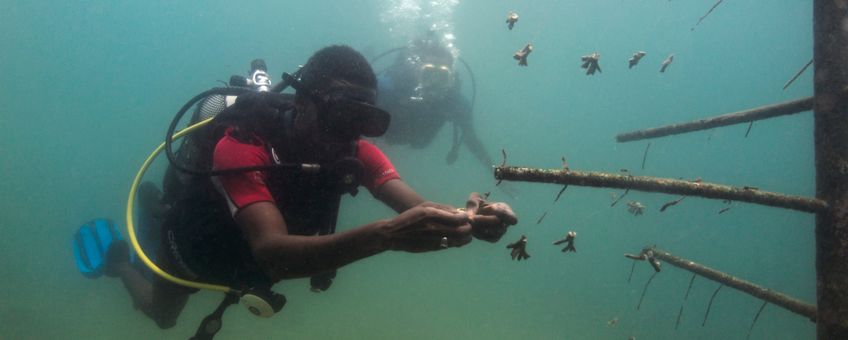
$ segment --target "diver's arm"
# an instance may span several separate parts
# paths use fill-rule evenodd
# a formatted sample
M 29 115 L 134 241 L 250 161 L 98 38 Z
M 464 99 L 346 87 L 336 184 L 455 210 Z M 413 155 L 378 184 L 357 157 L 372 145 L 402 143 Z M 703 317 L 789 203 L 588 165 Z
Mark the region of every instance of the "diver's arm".
M 392 179 L 380 186 L 376 191 L 375 197 L 394 210 L 399 213 L 403 212 L 426 201 L 423 198 L 401 179 Z
M 332 270 L 363 258 L 377 254 L 388 249 L 389 240 L 386 234 L 379 230 L 385 225 L 386 221 L 379 221 L 344 232 L 325 236 L 304 236 L 287 234 L 287 226 L 281 213 L 272 202 L 258 202 L 249 205 L 240 210 L 235 218 L 242 229 L 256 260 L 269 276 L 275 280 L 310 276 L 315 274 Z
M 471 237 L 467 214 L 428 203 L 419 205 L 390 220 L 381 220 L 342 232 L 323 236 L 304 236 L 288 234 L 286 224 L 278 209 L 273 203 L 264 201 L 251 204 L 241 209 L 235 217 L 242 230 L 256 260 L 265 273 L 274 280 L 305 277 L 332 270 L 361 259 L 389 250 L 398 250 L 412 252 L 424 252 L 442 249 L 440 239 L 448 236 L 451 246 L 460 246 L 470 242 Z

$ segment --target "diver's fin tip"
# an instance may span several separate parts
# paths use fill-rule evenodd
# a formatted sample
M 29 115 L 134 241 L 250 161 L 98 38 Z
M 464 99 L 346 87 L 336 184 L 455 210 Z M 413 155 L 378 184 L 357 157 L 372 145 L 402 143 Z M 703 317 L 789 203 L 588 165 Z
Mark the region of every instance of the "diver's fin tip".
M 100 278 L 104 273 L 104 266 L 106 259 L 106 253 L 112 243 L 123 239 L 115 225 L 111 220 L 103 218 L 98 218 L 81 225 L 74 235 L 72 243 L 72 250 L 77 268 L 82 275 L 88 278 Z

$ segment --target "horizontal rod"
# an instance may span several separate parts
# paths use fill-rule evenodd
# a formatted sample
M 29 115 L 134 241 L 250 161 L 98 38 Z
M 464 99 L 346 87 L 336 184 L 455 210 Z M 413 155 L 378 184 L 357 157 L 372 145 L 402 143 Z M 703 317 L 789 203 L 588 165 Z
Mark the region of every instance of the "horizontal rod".
M 655 258 L 671 265 L 691 272 L 708 279 L 725 285 L 746 293 L 757 298 L 768 302 L 792 312 L 806 317 L 815 322 L 817 317 L 816 306 L 801 301 L 797 299 L 776 291 L 766 288 L 760 286 L 750 282 L 716 270 L 683 258 L 675 256 L 665 251 L 654 248 L 645 248 L 642 252 L 652 251 Z
M 829 206 L 826 202 L 813 198 L 787 195 L 764 191 L 751 187 L 736 187 L 702 182 L 642 176 L 623 175 L 610 173 L 577 171 L 565 169 L 545 169 L 521 167 L 501 166 L 495 168 L 495 179 L 500 180 L 534 182 L 595 187 L 630 189 L 649 192 L 653 192 L 746 202 L 813 213 L 825 210 Z
M 697 131 L 771 118 L 784 115 L 788 115 L 813 110 L 813 96 L 799 99 L 782 103 L 764 106 L 751 109 L 684 123 L 673 124 L 659 127 L 623 133 L 616 136 L 617 142 L 627 142 L 660 137 Z

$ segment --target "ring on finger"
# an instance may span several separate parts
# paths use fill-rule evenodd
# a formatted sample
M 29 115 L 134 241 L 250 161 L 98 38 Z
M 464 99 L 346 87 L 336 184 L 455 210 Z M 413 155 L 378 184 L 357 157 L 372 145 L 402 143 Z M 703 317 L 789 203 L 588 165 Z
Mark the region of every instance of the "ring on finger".
M 449 244 L 448 243 L 448 238 L 445 236 L 441 238 L 440 243 L 440 247 L 443 248 L 448 248 Z

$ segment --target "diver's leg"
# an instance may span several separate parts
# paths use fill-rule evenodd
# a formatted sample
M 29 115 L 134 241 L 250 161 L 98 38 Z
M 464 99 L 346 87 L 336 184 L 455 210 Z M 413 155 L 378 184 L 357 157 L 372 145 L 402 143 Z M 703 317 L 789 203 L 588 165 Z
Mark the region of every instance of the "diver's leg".
M 186 304 L 190 295 L 198 290 L 196 289 L 181 286 L 166 280 L 158 275 L 154 276 L 152 285 L 151 304 L 148 309 L 142 309 L 146 315 L 155 321 L 160 328 L 165 329 L 173 327 Z M 168 248 L 161 244 L 157 256 L 157 263 L 162 270 L 169 273 L 174 273 L 169 257 L 166 253 Z
M 152 286 L 150 282 L 142 276 L 135 266 L 131 264 L 129 256 L 129 248 L 126 241 L 120 240 L 112 243 L 107 251 L 105 270 L 106 275 L 112 277 L 119 277 L 133 300 L 135 307 L 143 309 L 152 304 Z
M 173 284 L 157 276 L 152 283 L 144 277 L 138 269 L 130 263 L 127 243 L 123 241 L 113 243 L 108 250 L 107 269 L 107 275 L 120 278 L 131 297 L 135 307 L 157 323 L 159 327 L 164 329 L 172 327 L 176 324 L 176 320 L 186 303 L 189 295 L 195 291 L 193 290 Z M 160 266 L 169 267 L 166 261 L 159 261 Z M 161 254 L 164 248 L 160 248 L 158 259 L 165 259 Z
M 157 277 L 153 286 L 152 305 L 150 310 L 145 310 L 145 314 L 155 321 L 160 328 L 165 329 L 173 327 L 176 323 L 178 317 L 181 313 L 187 302 L 189 297 L 195 290 L 180 286 Z

